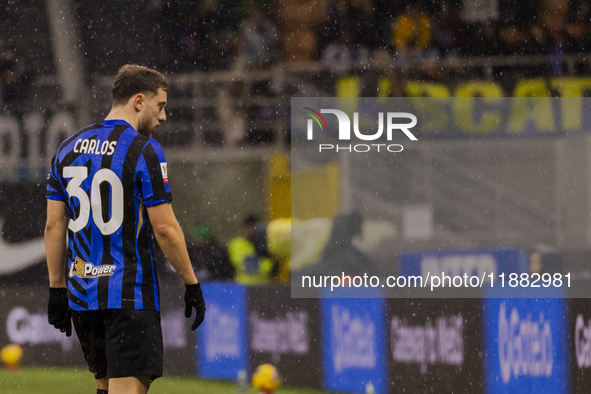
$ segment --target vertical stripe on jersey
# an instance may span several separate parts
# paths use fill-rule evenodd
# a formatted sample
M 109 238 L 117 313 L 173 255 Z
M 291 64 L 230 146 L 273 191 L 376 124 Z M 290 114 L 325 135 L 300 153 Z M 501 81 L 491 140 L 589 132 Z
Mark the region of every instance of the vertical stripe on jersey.
M 124 309 L 136 309 L 135 286 L 142 286 L 142 282 L 136 283 L 136 278 L 138 267 L 142 260 L 146 259 L 145 251 L 140 250 L 136 252 L 136 225 L 137 221 L 136 212 L 134 180 L 135 176 L 135 172 L 140 155 L 147 141 L 146 137 L 142 135 L 137 135 L 131 143 L 127 152 L 123 165 L 123 171 L 121 177 L 122 184 L 124 185 L 124 219 L 122 227 L 123 253 L 124 268 L 121 298 L 121 307 Z
M 146 220 L 142 230 L 141 230 L 140 235 L 136 240 L 138 252 L 140 250 L 148 255 L 142 259 L 137 278 L 137 282 L 142 284 L 141 291 L 141 295 L 137 293 L 141 290 L 140 289 L 136 289 L 136 297 L 138 294 L 140 298 L 136 300 L 136 307 L 140 302 L 144 309 L 155 310 L 154 297 L 154 290 L 152 287 L 152 276 L 151 278 L 152 264 L 148 262 L 152 260 L 149 255 L 150 247 L 149 235 L 150 233 L 150 224 L 149 220 Z
M 110 276 L 105 276 L 98 278 L 97 293 L 98 309 L 107 309 L 109 304 L 109 290 Z M 111 236 L 102 236 L 100 232 L 95 230 L 96 238 L 102 239 L 103 245 L 102 252 L 101 265 L 110 265 L 114 264 L 114 260 L 111 249 Z M 107 141 L 110 143 L 114 141 L 118 141 L 122 134 L 128 127 L 124 125 L 116 125 L 110 133 Z M 101 168 L 111 168 L 113 155 L 103 155 L 102 159 Z M 116 231 L 112 236 L 118 236 L 119 231 Z M 105 212 L 104 205 L 103 207 L 103 213 Z M 110 207 L 107 212 L 111 212 Z M 102 198 L 103 201 L 108 199 Z M 106 195 L 111 195 L 108 192 Z M 105 194 L 101 193 L 103 197 Z
M 138 211 L 136 214 L 137 219 L 136 242 L 136 250 L 140 250 L 140 248 L 144 248 L 150 245 L 145 245 L 141 242 L 140 233 L 144 224 L 145 206 L 143 202 L 140 202 Z M 143 309 L 143 298 L 142 294 L 147 292 L 143 292 L 141 286 L 136 286 L 134 290 L 135 308 L 138 309 Z M 142 279 L 143 267 L 141 264 L 137 264 L 138 270 L 136 274 L 136 283 L 145 283 Z
M 158 157 L 152 145 L 147 145 L 144 154 L 146 164 L 148 167 L 149 172 L 154 196 L 162 196 L 167 194 L 165 189 L 161 171 L 160 164 L 157 160 L 149 160 L 148 157 Z
M 155 267 L 155 264 L 152 264 L 152 279 L 154 284 L 154 302 L 155 310 L 160 310 L 159 303 L 160 302 L 159 295 L 159 283 Z M 150 249 L 151 261 L 155 261 L 156 256 L 155 249 L 155 243 L 153 240 L 150 244 Z
M 155 266 L 151 263 L 154 259 L 152 233 L 153 235 L 151 224 L 148 217 L 144 225 L 144 229 L 140 232 L 140 236 L 137 241 L 138 246 L 137 250 L 149 255 L 142 259 L 142 284 L 143 296 L 142 300 L 143 304 L 143 309 L 159 310 L 159 302 L 158 283 L 156 279 Z M 143 152 L 144 160 L 148 168 L 150 176 L 153 195 L 159 198 L 167 194 L 162 177 L 159 160 L 150 160 L 149 157 L 158 157 L 152 145 L 147 145 Z

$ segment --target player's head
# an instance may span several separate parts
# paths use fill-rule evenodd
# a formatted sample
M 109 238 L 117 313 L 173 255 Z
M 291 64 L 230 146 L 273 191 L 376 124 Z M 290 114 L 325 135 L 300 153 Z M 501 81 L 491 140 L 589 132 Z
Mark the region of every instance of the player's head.
M 169 85 L 165 76 L 154 70 L 140 65 L 130 64 L 120 68 L 112 84 L 113 106 L 128 105 L 132 105 L 137 113 L 138 119 L 138 132 L 148 136 L 151 136 L 157 126 L 166 120 L 166 115 L 164 109 L 167 99 L 167 90 Z

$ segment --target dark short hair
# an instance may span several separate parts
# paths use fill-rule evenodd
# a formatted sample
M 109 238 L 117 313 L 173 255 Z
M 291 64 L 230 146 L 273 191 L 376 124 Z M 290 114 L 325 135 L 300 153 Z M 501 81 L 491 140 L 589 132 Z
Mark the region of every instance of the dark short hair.
M 128 99 L 134 95 L 139 93 L 157 95 L 159 87 L 166 91 L 169 85 L 168 81 L 164 75 L 157 71 L 144 66 L 133 64 L 129 64 L 121 67 L 118 72 L 112 84 L 112 95 L 114 104 L 122 104 L 126 103 Z

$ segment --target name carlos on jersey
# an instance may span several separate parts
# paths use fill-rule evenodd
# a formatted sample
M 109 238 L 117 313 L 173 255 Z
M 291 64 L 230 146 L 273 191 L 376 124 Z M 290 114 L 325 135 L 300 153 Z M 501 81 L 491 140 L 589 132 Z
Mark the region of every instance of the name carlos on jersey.
M 113 141 L 109 143 L 109 141 L 104 141 L 102 144 L 100 140 L 92 139 L 78 139 L 75 144 L 73 151 L 76 153 L 84 153 L 100 155 L 112 155 L 114 152 L 118 141 Z

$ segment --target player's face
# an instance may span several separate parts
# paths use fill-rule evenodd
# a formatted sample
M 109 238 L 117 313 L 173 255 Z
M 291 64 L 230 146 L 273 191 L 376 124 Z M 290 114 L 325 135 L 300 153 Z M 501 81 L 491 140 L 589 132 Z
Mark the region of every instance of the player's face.
M 165 108 L 167 101 L 167 92 L 160 88 L 155 96 L 146 95 L 146 104 L 138 125 L 138 132 L 149 137 L 153 135 L 156 127 L 166 120 Z

